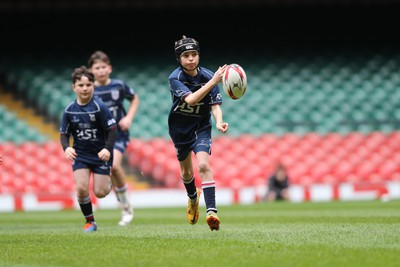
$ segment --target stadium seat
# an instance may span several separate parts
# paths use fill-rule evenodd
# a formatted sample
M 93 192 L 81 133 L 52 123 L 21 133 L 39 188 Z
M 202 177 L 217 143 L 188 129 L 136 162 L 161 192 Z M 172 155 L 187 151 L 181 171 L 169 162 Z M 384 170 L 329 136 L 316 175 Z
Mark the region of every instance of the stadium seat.
M 377 181 L 378 175 L 381 180 L 399 179 L 399 167 L 394 163 L 400 159 L 397 144 L 393 149 L 388 145 L 391 139 L 397 140 L 398 134 L 387 134 L 376 132 L 372 134 L 353 133 L 348 135 L 330 134 L 323 136 L 313 133 L 304 135 L 288 134 L 278 138 L 268 134 L 256 137 L 249 135 L 238 137 L 219 137 L 214 140 L 214 149 L 211 160 L 214 175 L 216 180 L 224 186 L 238 185 L 237 180 L 243 185 L 252 186 L 265 180 L 267 176 L 279 161 L 287 165 L 293 184 L 360 182 Z M 146 141 L 140 146 L 145 147 L 145 153 L 140 152 L 142 148 L 138 146 L 128 148 L 131 154 L 141 154 L 142 159 L 139 163 L 131 162 L 133 164 L 140 164 L 139 168 L 145 170 L 149 176 L 156 170 L 158 179 L 162 182 L 163 177 L 180 175 L 178 169 L 169 168 L 170 164 L 177 167 L 172 149 L 169 154 L 166 149 L 162 149 L 163 146 L 170 147 L 170 142 L 158 140 L 154 142 Z M 155 150 L 164 151 L 164 155 L 153 156 Z M 139 141 L 133 141 L 133 145 Z M 154 146 L 150 150 L 149 146 Z
M 0 143 L 0 153 L 3 157 L 2 171 L 0 178 L 0 193 L 45 192 L 70 192 L 74 190 L 74 184 L 71 163 L 65 159 L 59 143 L 54 141 L 39 143 L 33 141 L 29 141 L 18 144 L 11 142 Z
M 242 59 L 252 63 L 245 67 L 249 78 L 248 91 L 240 100 L 234 101 L 225 96 L 222 90 L 224 120 L 230 123 L 228 134 L 221 134 L 213 127 L 213 141 L 212 162 L 216 178 L 225 186 L 252 185 L 265 177 L 279 160 L 287 165 L 294 183 L 364 181 L 371 181 L 400 179 L 399 171 L 396 163 L 400 162 L 400 136 L 399 132 L 400 110 L 398 106 L 400 95 L 398 88 L 400 84 L 400 59 L 398 51 L 388 51 L 366 55 L 349 57 L 346 53 L 308 54 L 264 54 L 259 50 L 256 57 Z M 167 78 L 170 70 L 176 67 L 161 57 L 150 66 L 146 61 L 136 60 L 133 67 L 127 57 L 120 60 L 113 75 L 125 79 L 136 91 L 140 97 L 141 104 L 131 128 L 132 141 L 127 150 L 129 164 L 167 186 L 181 186 L 173 146 L 168 135 L 167 122 L 171 101 Z M 0 150 L 17 162 L 15 168 L 3 167 L 8 173 L 3 175 L 10 178 L 10 174 L 23 177 L 23 166 L 32 168 L 26 175 L 29 187 L 23 188 L 20 181 L 5 183 L 4 190 L 10 190 L 11 186 L 26 190 L 34 190 L 34 186 L 45 187 L 42 181 L 33 181 L 35 173 L 42 175 L 46 167 L 50 166 L 65 175 L 70 175 L 70 166 L 62 161 L 62 153 L 59 144 L 49 143 L 33 129 L 16 119 L 14 115 L 0 106 L 0 124 L 8 126 L 0 128 Z M 7 78 L 16 84 L 18 95 L 35 104 L 41 111 L 59 122 L 63 109 L 75 97 L 70 86 L 71 59 L 60 60 L 60 66 L 55 66 L 50 59 L 32 63 L 27 59 L 21 64 L 17 62 L 8 68 Z M 44 163 L 36 166 L 25 156 L 31 152 Z M 59 185 L 52 180 L 51 190 L 60 190 Z M 59 165 L 52 157 L 60 159 Z M 31 147 L 40 146 L 36 151 Z

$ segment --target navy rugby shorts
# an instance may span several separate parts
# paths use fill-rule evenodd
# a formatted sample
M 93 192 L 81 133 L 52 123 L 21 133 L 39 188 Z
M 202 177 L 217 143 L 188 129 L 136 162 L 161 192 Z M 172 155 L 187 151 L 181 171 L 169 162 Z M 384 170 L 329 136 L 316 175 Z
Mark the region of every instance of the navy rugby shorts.
M 93 164 L 81 161 L 74 160 L 72 164 L 73 171 L 77 170 L 78 169 L 89 169 L 94 173 L 104 175 L 111 175 L 112 160 L 111 162 L 110 160 L 107 162 L 103 162 L 103 164 Z

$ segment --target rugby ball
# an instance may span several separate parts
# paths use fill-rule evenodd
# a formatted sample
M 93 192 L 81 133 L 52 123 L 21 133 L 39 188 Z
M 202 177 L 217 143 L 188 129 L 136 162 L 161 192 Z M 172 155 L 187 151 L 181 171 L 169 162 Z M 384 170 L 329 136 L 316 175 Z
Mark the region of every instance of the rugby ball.
M 244 70 L 240 65 L 236 64 L 231 64 L 229 65 L 228 65 L 225 71 L 223 76 L 222 81 L 223 88 L 225 92 L 230 98 L 235 100 L 239 99 L 245 94 L 247 86 L 247 79 L 246 74 Z

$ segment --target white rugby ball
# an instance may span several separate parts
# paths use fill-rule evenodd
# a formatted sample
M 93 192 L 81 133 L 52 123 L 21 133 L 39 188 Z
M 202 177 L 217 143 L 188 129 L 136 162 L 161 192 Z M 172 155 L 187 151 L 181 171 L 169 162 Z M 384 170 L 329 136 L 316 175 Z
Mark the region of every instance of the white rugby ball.
M 240 65 L 236 64 L 231 64 L 229 65 L 228 65 L 225 71 L 223 76 L 222 81 L 223 88 L 225 92 L 230 98 L 235 100 L 239 99 L 245 94 L 247 86 L 247 78 L 246 74 L 244 70 Z

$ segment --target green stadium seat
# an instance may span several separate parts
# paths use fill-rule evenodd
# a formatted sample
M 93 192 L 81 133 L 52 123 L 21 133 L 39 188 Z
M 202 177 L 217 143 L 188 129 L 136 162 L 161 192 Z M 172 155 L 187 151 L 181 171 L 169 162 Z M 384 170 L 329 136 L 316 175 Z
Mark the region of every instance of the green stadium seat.
M 350 57 L 348 52 L 338 50 L 337 53 L 330 51 L 326 53 L 310 52 L 294 54 L 283 51 L 278 53 L 267 51 L 254 57 L 250 54 L 239 55 L 238 62 L 243 62 L 248 78 L 248 88 L 244 97 L 237 101 L 232 101 L 221 92 L 224 99 L 222 107 L 225 119 L 231 123 L 230 135 L 271 133 L 280 134 L 293 131 L 299 132 L 314 131 L 325 133 L 331 131 L 343 132 L 360 131 L 365 132 L 379 130 L 389 131 L 399 127 L 400 112 L 397 107 L 400 100 L 400 72 L 400 55 L 396 50 L 383 53 L 361 52 L 355 51 Z M 113 76 L 124 80 L 135 89 L 142 101 L 133 126 L 132 136 L 139 137 L 144 133 L 146 137 L 157 136 L 169 137 L 160 127 L 151 127 L 146 121 L 154 121 L 165 127 L 170 104 L 170 95 L 167 78 L 169 74 L 177 65 L 171 64 L 170 59 L 161 58 L 150 65 L 141 58 L 131 58 L 117 58 Z M 28 57 L 22 64 L 27 68 L 22 68 L 20 64 L 13 64 L 8 78 L 18 84 L 21 94 L 26 96 L 29 101 L 33 102 L 52 118 L 59 120 L 63 109 L 68 102 L 74 98 L 70 80 L 71 67 L 65 67 L 77 61 L 71 58 L 66 59 L 64 64 L 61 59 L 58 66 L 52 59 L 44 59 L 41 64 L 31 62 Z M 210 66 L 219 66 L 215 62 L 210 62 Z M 257 127 L 251 127 L 250 123 L 256 123 Z
M 24 121 L 17 118 L 15 114 L 7 110 L 4 106 L 0 105 L 0 125 L 2 125 L 0 132 L 0 142 L 13 142 L 17 144 L 28 141 L 32 141 L 43 142 L 49 139 L 45 136 L 44 136 L 36 129 L 31 127 Z

